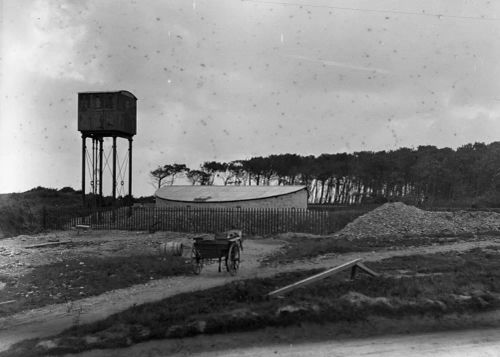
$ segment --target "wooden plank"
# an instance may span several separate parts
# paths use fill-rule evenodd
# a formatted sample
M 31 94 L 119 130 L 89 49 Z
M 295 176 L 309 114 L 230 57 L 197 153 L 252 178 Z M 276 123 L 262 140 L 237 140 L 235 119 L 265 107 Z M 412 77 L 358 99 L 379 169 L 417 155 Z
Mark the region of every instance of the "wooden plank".
M 380 276 L 380 274 L 379 274 L 365 266 L 363 263 L 360 262 L 356 264 L 357 266 L 358 267 L 370 275 L 376 277 Z
M 0 302 L 0 305 L 2 305 L 16 302 L 16 300 L 8 300 L 10 301 L 6 301 Z
M 281 295 L 301 287 L 318 281 L 333 275 L 339 272 L 354 266 L 362 260 L 360 258 L 348 262 L 320 273 L 299 281 L 284 287 L 276 290 L 269 293 L 268 296 Z
M 38 244 L 26 246 L 22 247 L 24 248 L 35 248 L 53 246 L 59 245 L 70 244 L 74 242 L 72 241 L 62 241 L 58 242 L 51 242 Z

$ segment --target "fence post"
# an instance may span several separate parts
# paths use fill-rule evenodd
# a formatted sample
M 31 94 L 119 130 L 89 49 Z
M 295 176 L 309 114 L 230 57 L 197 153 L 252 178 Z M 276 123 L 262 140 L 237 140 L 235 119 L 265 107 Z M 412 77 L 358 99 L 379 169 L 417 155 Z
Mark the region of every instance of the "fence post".
M 135 220 L 133 216 L 133 211 L 132 206 L 129 206 L 128 209 L 128 216 L 129 226 L 129 230 L 134 230 L 135 226 L 134 222 Z
M 257 210 L 256 208 L 257 220 L 258 235 L 262 235 L 262 210 Z

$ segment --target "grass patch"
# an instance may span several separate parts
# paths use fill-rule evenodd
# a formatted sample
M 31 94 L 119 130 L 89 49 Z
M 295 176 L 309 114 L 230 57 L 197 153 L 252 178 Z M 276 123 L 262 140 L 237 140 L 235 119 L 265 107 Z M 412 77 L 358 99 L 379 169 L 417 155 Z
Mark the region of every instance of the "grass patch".
M 51 304 L 61 303 L 90 296 L 98 295 L 110 290 L 124 288 L 136 284 L 144 283 L 150 280 L 177 275 L 186 275 L 191 274 L 191 268 L 182 257 L 172 257 L 164 258 L 157 255 L 139 255 L 124 257 L 87 257 L 54 263 L 53 264 L 36 267 L 29 273 L 19 278 L 0 277 L 0 281 L 4 281 L 6 285 L 4 289 L 0 290 L 0 301 L 16 300 L 14 303 L 0 305 L 0 317 L 24 310 L 35 308 Z
M 287 326 L 305 322 L 334 322 L 347 324 L 364 320 L 371 316 L 382 316 L 392 318 L 420 315 L 436 317 L 451 313 L 486 311 L 500 306 L 500 252 L 489 250 L 474 249 L 469 251 L 391 258 L 367 265 L 385 275 L 375 278 L 361 275 L 355 280 L 348 280 L 348 271 L 301 289 L 295 290 L 282 299 L 271 299 L 266 296 L 268 292 L 318 272 L 314 270 L 282 274 L 274 277 L 240 281 L 202 291 L 174 296 L 158 302 L 136 306 L 98 322 L 73 328 L 50 340 L 56 347 L 48 349 L 39 344 L 40 340 L 27 341 L 17 345 L 9 352 L 13 355 L 26 355 L 29 350 L 34 355 L 41 353 L 59 354 L 82 351 L 86 349 L 121 347 L 147 340 L 174 337 L 185 337 L 203 333 L 207 334 L 253 330 L 269 326 Z M 413 276 L 402 277 L 390 275 L 402 270 L 412 270 Z M 427 273 L 432 275 L 421 276 L 417 273 Z
M 322 255 L 329 254 L 338 254 L 354 252 L 361 252 L 414 247 L 435 245 L 436 244 L 446 244 L 460 240 L 475 239 L 473 234 L 463 234 L 445 237 L 441 236 L 415 236 L 401 237 L 395 236 L 373 237 L 358 239 L 350 239 L 343 237 L 336 238 L 330 237 L 312 238 L 299 236 L 286 239 L 286 246 L 281 250 L 265 258 L 262 262 L 263 265 L 276 264 L 284 264 L 303 259 L 308 259 Z

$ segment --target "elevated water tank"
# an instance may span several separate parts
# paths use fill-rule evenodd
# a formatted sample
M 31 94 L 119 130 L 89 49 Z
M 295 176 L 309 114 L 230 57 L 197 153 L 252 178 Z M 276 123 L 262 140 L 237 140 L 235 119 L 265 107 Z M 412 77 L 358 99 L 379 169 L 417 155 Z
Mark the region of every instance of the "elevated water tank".
M 110 136 L 131 137 L 135 135 L 137 130 L 137 108 L 136 103 L 137 99 L 132 93 L 122 90 L 121 91 L 105 92 L 84 92 L 78 93 L 78 129 L 83 135 L 90 136 L 96 135 L 101 136 Z

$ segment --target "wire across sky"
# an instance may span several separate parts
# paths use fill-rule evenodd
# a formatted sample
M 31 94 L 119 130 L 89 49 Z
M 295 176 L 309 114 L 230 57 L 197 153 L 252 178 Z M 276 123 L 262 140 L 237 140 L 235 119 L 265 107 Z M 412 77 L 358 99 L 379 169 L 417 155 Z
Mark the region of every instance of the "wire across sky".
M 424 16 L 430 17 L 443 18 L 463 19 L 470 20 L 499 21 L 500 18 L 481 16 L 468 16 L 433 13 L 429 13 L 424 10 L 421 12 L 415 12 L 403 10 L 387 9 L 377 9 L 357 8 L 315 4 L 287 2 L 273 1 L 261 0 L 242 0 L 240 1 L 262 4 L 272 5 L 293 6 L 298 7 L 321 8 L 338 10 L 349 11 L 354 11 L 368 13 L 396 14 L 399 15 Z

